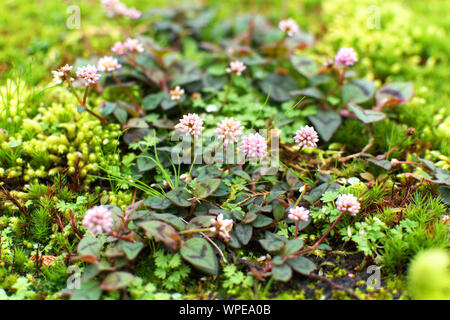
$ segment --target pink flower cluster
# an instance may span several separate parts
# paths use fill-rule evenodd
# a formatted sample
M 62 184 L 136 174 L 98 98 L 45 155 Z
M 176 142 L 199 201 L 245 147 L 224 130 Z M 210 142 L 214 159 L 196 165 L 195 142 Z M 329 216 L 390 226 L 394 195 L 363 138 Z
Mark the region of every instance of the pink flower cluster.
M 192 135 L 195 137 L 200 136 L 204 128 L 203 125 L 203 121 L 197 114 L 193 114 L 189 113 L 188 115 L 184 115 L 182 119 L 180 119 L 178 124 L 175 127 L 176 130 L 187 134 L 185 136 Z
M 172 90 L 170 90 L 169 95 L 171 100 L 180 100 L 181 97 L 184 93 L 184 89 L 182 89 L 178 86 L 177 86 Z
M 62 83 L 65 79 L 65 76 L 68 75 L 70 80 L 72 81 L 73 80 L 70 76 L 71 71 L 73 67 L 66 64 L 65 66 L 61 66 L 58 70 L 52 71 L 53 77 L 54 77 L 53 81 L 57 84 L 58 84 Z
M 297 129 L 296 134 L 294 137 L 294 141 L 298 144 L 300 148 L 307 147 L 316 147 L 319 140 L 318 135 L 314 128 L 309 126 L 304 126 L 299 129 L 298 131 Z
M 111 18 L 115 16 L 125 16 L 130 18 L 131 19 L 138 19 L 143 14 L 135 8 L 129 8 L 119 0 L 102 0 L 102 4 L 109 18 L 110 17 Z
M 278 25 L 278 26 L 280 30 L 281 30 L 289 36 L 291 37 L 292 36 L 299 32 L 299 28 L 297 24 L 292 18 L 287 18 L 289 19 L 281 20 Z
M 82 223 L 88 230 L 94 234 L 98 234 L 107 233 L 111 232 L 113 226 L 114 220 L 113 222 L 112 214 L 110 210 L 103 206 L 94 206 L 94 207 L 86 211 Z
M 100 79 L 101 75 L 96 72 L 98 71 L 96 67 L 92 65 L 86 65 L 88 66 L 83 66 L 78 68 L 76 72 L 76 75 L 81 78 L 83 78 L 85 82 L 84 85 L 87 87 L 97 83 Z
M 240 121 L 236 121 L 232 118 L 226 118 L 221 121 L 221 122 L 217 124 L 217 128 L 215 131 L 216 134 L 218 134 L 219 138 L 223 140 L 224 142 L 223 141 L 224 146 L 227 146 L 228 144 L 232 144 L 238 141 L 238 138 L 242 135 L 243 131 L 242 132 L 243 128 Z
M 141 53 L 145 50 L 143 45 L 139 40 L 135 39 L 128 38 L 125 42 L 117 41 L 113 46 L 111 49 L 112 52 L 121 55 L 125 54 L 126 52 L 135 53 Z
M 226 70 L 227 73 L 233 73 L 237 75 L 238 76 L 240 76 L 242 72 L 246 69 L 246 67 L 243 62 L 237 60 L 235 61 L 230 62 L 230 65 Z
M 339 211 L 343 212 L 347 212 L 351 214 L 352 216 L 356 216 L 360 209 L 360 204 L 355 196 L 351 194 L 344 194 L 340 196 L 339 196 L 336 201 L 336 206 Z
M 119 64 L 117 59 L 113 57 L 109 56 L 105 56 L 99 60 L 97 65 L 100 72 L 110 72 L 115 71 L 121 68 L 122 66 L 123 65 Z
M 266 139 L 257 133 L 253 134 L 250 134 L 247 136 L 243 138 L 242 145 L 240 146 L 240 150 L 241 150 L 246 154 L 247 158 L 257 157 L 260 158 L 264 157 L 267 153 L 267 143 Z
M 231 237 L 229 233 L 231 232 L 233 225 L 233 220 L 231 219 L 224 219 L 223 214 L 219 214 L 214 220 L 214 218 L 210 220 L 212 225 L 210 229 L 211 232 L 216 233 L 221 237 L 227 241 L 231 240 Z
M 355 52 L 353 48 L 340 48 L 335 57 L 335 63 L 339 65 L 342 65 L 351 66 L 356 62 L 358 61 L 357 57 L 357 53 Z
M 303 207 L 297 206 L 295 207 L 290 209 L 289 211 L 288 218 L 292 220 L 299 221 L 307 221 L 309 218 L 309 210 L 308 210 Z

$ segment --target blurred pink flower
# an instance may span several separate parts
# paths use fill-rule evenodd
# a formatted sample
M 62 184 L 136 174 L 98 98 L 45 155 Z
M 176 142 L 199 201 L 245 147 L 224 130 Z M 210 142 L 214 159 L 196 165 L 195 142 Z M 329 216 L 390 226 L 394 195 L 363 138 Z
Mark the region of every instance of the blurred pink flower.
M 113 57 L 109 56 L 105 56 L 98 61 L 98 70 L 101 72 L 110 72 L 115 71 L 121 68 L 122 66 L 123 65 L 119 64 L 117 59 Z
M 101 75 L 97 73 L 97 69 L 95 66 L 91 65 L 86 65 L 88 66 L 83 66 L 78 68 L 76 72 L 77 76 L 84 79 L 85 81 L 84 85 L 87 87 L 96 83 L 97 83 L 101 76 Z
M 112 52 L 117 54 L 122 55 L 124 54 L 126 50 L 126 46 L 121 41 L 117 41 L 113 46 L 111 49 Z
M 309 126 L 304 126 L 299 129 L 298 131 L 297 129 L 296 134 L 294 137 L 294 141 L 298 144 L 300 148 L 307 147 L 316 147 L 319 140 L 318 135 L 314 128 Z
M 61 83 L 65 80 L 65 76 L 66 74 L 68 75 L 70 80 L 72 81 L 74 79 L 69 76 L 73 67 L 66 64 L 65 66 L 61 66 L 58 70 L 54 71 L 52 71 L 53 77 L 54 77 L 53 80 L 56 84 L 60 84 Z
M 335 60 L 336 64 L 341 65 L 351 66 L 352 65 L 359 60 L 357 58 L 357 53 L 355 52 L 353 48 L 340 48 L 335 57 Z
M 125 42 L 124 45 L 127 51 L 128 50 L 129 52 L 133 52 L 140 53 L 144 51 L 144 49 L 143 45 L 139 40 L 135 39 L 132 39 L 128 38 Z
M 240 76 L 242 72 L 246 69 L 246 66 L 240 61 L 237 60 L 235 61 L 230 62 L 230 64 L 229 68 L 226 68 L 226 72 L 229 73 L 233 73 L 237 75 L 238 76 Z
M 106 207 L 100 206 L 94 206 L 94 207 L 86 211 L 82 223 L 88 230 L 94 234 L 98 234 L 107 233 L 111 232 L 114 222 L 112 217 L 112 213 Z
M 178 86 L 177 86 L 172 90 L 170 90 L 169 95 L 171 100 L 180 100 L 181 97 L 184 93 L 184 89 L 182 89 Z
M 280 30 L 281 30 L 289 36 L 293 36 L 295 34 L 299 32 L 299 28 L 297 24 L 292 18 L 287 18 L 289 19 L 282 20 L 280 21 L 278 26 Z

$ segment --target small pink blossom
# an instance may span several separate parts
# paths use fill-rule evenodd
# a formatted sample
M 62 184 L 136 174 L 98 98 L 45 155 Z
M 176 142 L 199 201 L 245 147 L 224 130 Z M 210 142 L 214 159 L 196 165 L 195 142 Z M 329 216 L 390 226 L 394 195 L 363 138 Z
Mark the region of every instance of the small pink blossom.
M 184 115 L 182 119 L 180 119 L 178 124 L 175 127 L 176 130 L 187 134 L 185 136 L 192 135 L 195 137 L 200 136 L 204 128 L 203 125 L 203 121 L 197 114 L 193 114 L 189 113 L 188 115 Z
M 355 52 L 353 48 L 340 48 L 335 57 L 335 60 L 336 64 L 341 65 L 351 66 L 352 65 L 359 60 L 357 58 L 357 53 Z
M 105 56 L 98 61 L 98 70 L 101 72 L 110 72 L 115 71 L 121 68 L 122 66 L 123 65 L 119 64 L 117 59 L 113 57 L 109 56 Z
M 221 121 L 221 122 L 217 124 L 217 128 L 215 132 L 224 142 L 223 141 L 224 146 L 227 146 L 228 144 L 232 144 L 238 141 L 238 138 L 241 136 L 243 132 L 243 128 L 240 121 L 236 121 L 232 118 L 226 118 Z
M 70 78 L 70 74 L 73 67 L 66 64 L 65 66 L 61 66 L 58 70 L 52 72 L 54 78 L 53 80 L 56 84 L 60 84 L 61 83 L 65 80 L 65 76 L 68 75 L 70 80 L 72 81 L 74 79 Z
M 254 133 L 256 134 L 250 134 L 247 136 L 243 138 L 242 145 L 240 146 L 240 150 L 242 150 L 247 156 L 247 158 L 257 157 L 260 158 L 264 157 L 267 153 L 267 143 L 266 139 L 262 137 L 259 133 Z
M 281 30 L 289 36 L 292 36 L 299 32 L 299 28 L 297 24 L 292 18 L 287 18 L 289 19 L 282 20 L 280 21 L 278 26 L 280 30 Z
M 339 211 L 343 212 L 347 212 L 351 214 L 352 216 L 356 216 L 360 209 L 360 204 L 355 196 L 351 194 L 344 194 L 340 196 L 339 196 L 336 201 L 336 206 Z
M 144 51 L 144 48 L 142 43 L 137 39 L 132 39 L 128 38 L 125 42 L 124 45 L 127 51 L 132 52 L 140 53 Z
M 97 83 L 101 76 L 101 75 L 97 73 L 97 69 L 95 66 L 91 65 L 86 65 L 88 66 L 83 66 L 78 68 L 76 72 L 77 76 L 84 79 L 85 80 L 85 84 L 83 84 L 87 87 L 96 83 Z
M 172 90 L 170 90 L 169 95 L 171 100 L 180 100 L 181 97 L 184 93 L 184 89 L 182 89 L 178 86 L 177 86 Z
M 303 207 L 297 206 L 295 207 L 290 209 L 289 211 L 288 218 L 292 220 L 299 221 L 307 221 L 309 218 L 309 210 L 308 210 Z
M 106 208 L 107 207 L 101 206 L 94 206 L 94 207 L 86 211 L 82 223 L 88 230 L 94 234 L 99 234 L 112 232 L 111 231 L 114 223 L 111 211 Z
M 214 220 L 214 218 L 210 220 L 212 225 L 210 229 L 211 232 L 216 233 L 222 238 L 227 241 L 230 241 L 231 239 L 230 233 L 232 229 L 233 225 L 233 220 L 231 219 L 224 219 L 223 214 L 219 214 Z
M 122 55 L 124 54 L 126 50 L 126 46 L 121 41 L 117 41 L 113 46 L 111 49 L 112 52 L 117 54 Z
M 133 7 L 128 9 L 126 15 L 127 16 L 131 19 L 135 20 L 140 18 L 142 14 L 143 13 Z
M 246 69 L 246 67 L 243 62 L 237 60 L 235 61 L 230 62 L 230 65 L 226 70 L 227 73 L 233 73 L 237 75 L 238 76 L 240 76 L 242 72 Z
M 319 140 L 318 135 L 314 128 L 309 126 L 304 126 L 299 129 L 298 131 L 297 129 L 296 134 L 294 137 L 294 141 L 298 144 L 300 148 L 307 147 L 316 147 Z

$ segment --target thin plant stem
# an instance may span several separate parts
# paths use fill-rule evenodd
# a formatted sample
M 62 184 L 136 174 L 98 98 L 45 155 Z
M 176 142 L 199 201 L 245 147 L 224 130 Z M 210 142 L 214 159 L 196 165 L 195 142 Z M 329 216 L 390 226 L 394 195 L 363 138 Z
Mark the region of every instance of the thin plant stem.
M 233 85 L 234 79 L 234 75 L 232 74 L 229 81 L 227 88 L 227 90 L 225 94 L 224 100 L 222 101 L 222 105 L 223 107 L 226 103 L 230 92 Z
M 125 93 L 132 103 L 136 108 L 139 114 L 141 115 L 145 114 L 145 113 L 142 107 L 134 98 L 131 94 L 126 88 L 120 79 L 116 76 L 114 72 L 111 72 L 112 77 L 122 90 Z

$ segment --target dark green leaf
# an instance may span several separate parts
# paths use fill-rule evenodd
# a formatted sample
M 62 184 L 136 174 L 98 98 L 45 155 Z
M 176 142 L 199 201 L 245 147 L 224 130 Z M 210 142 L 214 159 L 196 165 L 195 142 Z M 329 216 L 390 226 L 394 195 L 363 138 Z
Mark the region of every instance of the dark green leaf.
M 323 111 L 321 110 L 315 115 L 307 117 L 312 123 L 319 134 L 324 141 L 329 141 L 335 132 L 339 127 L 341 123 L 341 116 L 336 112 L 331 110 L 327 110 Z
M 83 281 L 81 284 L 80 288 L 75 290 L 72 294 L 70 299 L 73 300 L 97 300 L 101 297 L 102 291 L 100 287 L 99 286 L 99 282 L 97 281 L 92 280 L 90 281 Z
M 166 197 L 175 204 L 180 207 L 188 207 L 192 205 L 191 201 L 186 200 L 192 197 L 191 196 L 184 188 L 177 188 L 173 190 L 167 193 L 166 192 Z
M 100 286 L 101 289 L 106 291 L 110 291 L 119 289 L 127 287 L 130 284 L 134 281 L 135 277 L 130 273 L 121 271 L 117 271 L 109 274 L 106 277 L 102 282 Z
M 285 245 L 283 249 L 283 255 L 290 255 L 296 252 L 302 248 L 304 244 L 303 240 L 299 239 L 292 239 L 294 240 L 289 240 Z
M 368 123 L 377 122 L 382 120 L 386 118 L 386 116 L 384 113 L 376 111 L 364 109 L 357 105 L 349 102 L 348 107 L 351 111 L 355 113 L 356 117 L 363 122 L 367 124 Z
M 286 282 L 291 279 L 292 275 L 292 270 L 290 266 L 286 264 L 282 264 L 284 265 L 275 265 L 272 270 L 272 273 L 275 280 Z
M 304 56 L 292 55 L 290 59 L 291 62 L 294 68 L 301 74 L 307 78 L 311 78 L 317 71 L 317 65 L 315 61 L 309 58 Z
M 237 224 L 235 228 L 235 232 L 237 237 L 239 240 L 243 245 L 247 245 L 250 240 L 252 236 L 253 231 L 253 227 L 251 225 L 245 224 Z
M 343 85 L 342 90 L 342 101 L 344 105 L 350 102 L 352 102 L 356 104 L 365 102 L 369 100 L 373 95 L 375 91 L 375 86 L 373 82 L 368 80 L 360 79 L 355 79 Z
M 170 225 L 166 223 L 159 221 L 153 220 L 142 222 L 136 224 L 140 227 L 145 231 L 147 237 L 155 239 L 157 241 L 161 241 L 174 249 L 177 249 L 180 241 L 179 236 L 175 229 Z
M 309 274 L 316 269 L 316 265 L 310 260 L 304 257 L 300 256 L 295 258 L 287 260 L 287 264 L 289 264 L 295 271 L 305 275 Z
M 194 189 L 194 194 L 196 198 L 201 199 L 207 198 L 209 196 L 215 192 L 219 187 L 222 180 L 217 178 L 211 178 L 213 179 L 208 179 L 202 180 L 197 182 Z
M 200 270 L 210 274 L 216 275 L 218 271 L 218 263 L 217 258 L 211 246 L 205 239 L 201 238 L 191 238 L 185 242 L 180 251 L 180 255 L 187 261 Z
M 265 227 L 269 225 L 273 222 L 273 219 L 266 216 L 262 214 L 259 214 L 257 218 L 252 224 L 255 228 L 260 228 Z
M 98 256 L 102 247 L 102 245 L 101 241 L 94 237 L 88 236 L 84 236 L 78 245 L 77 251 L 79 255 L 89 255 Z
M 172 203 L 169 199 L 165 198 L 164 198 L 153 197 L 149 198 L 144 201 L 144 205 L 148 206 L 153 209 L 160 210 L 164 210 L 168 208 Z

